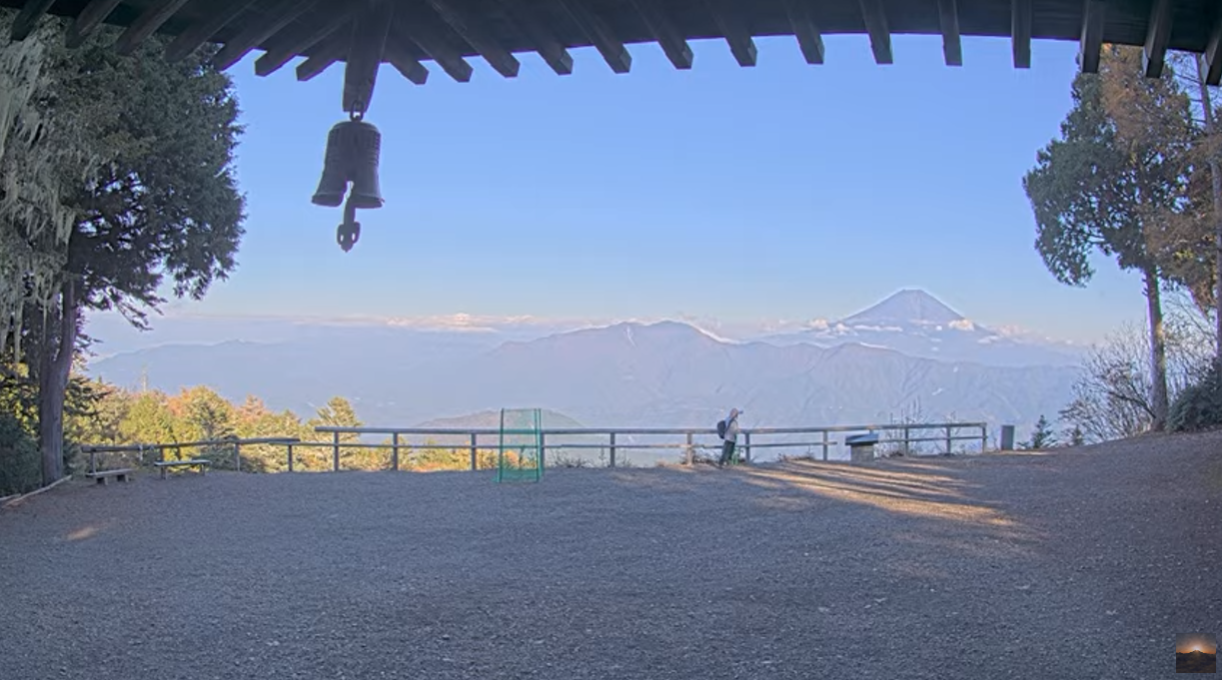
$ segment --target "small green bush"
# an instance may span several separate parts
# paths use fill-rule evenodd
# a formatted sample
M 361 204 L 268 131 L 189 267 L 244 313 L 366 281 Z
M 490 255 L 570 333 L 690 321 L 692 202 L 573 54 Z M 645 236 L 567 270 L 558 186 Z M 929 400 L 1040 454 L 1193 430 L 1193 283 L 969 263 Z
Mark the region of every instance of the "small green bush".
M 39 450 L 37 444 L 16 418 L 6 413 L 0 413 L 0 497 L 29 491 L 38 487 L 41 481 L 41 463 Z
M 1176 398 L 1170 409 L 1168 419 L 1168 428 L 1175 432 L 1198 431 L 1222 426 L 1222 373 L 1216 363 L 1199 382 L 1184 389 Z

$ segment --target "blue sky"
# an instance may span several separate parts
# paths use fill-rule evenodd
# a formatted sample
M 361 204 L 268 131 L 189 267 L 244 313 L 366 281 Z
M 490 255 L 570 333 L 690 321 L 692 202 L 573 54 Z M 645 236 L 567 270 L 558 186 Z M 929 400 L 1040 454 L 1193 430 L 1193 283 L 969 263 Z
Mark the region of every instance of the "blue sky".
M 808 66 L 792 38 L 758 39 L 759 66 L 739 68 L 723 41 L 694 41 L 695 68 L 675 71 L 656 45 L 632 45 L 632 74 L 614 75 L 593 49 L 574 50 L 574 75 L 556 77 L 536 54 L 524 54 L 519 78 L 505 80 L 477 58 L 471 83 L 457 84 L 432 64 L 428 85 L 415 87 L 385 65 L 367 118 L 383 132 L 381 185 L 386 207 L 359 213 L 363 240 L 346 255 L 333 241 L 341 210 L 312 206 L 328 128 L 340 119 L 341 68 L 335 67 L 308 83 L 297 83 L 291 66 L 266 79 L 253 76 L 253 54 L 233 69 L 246 127 L 237 165 L 250 212 L 238 270 L 203 302 L 172 305 L 174 314 L 423 316 L 457 313 L 597 318 L 712 317 L 736 322 L 844 316 L 904 287 L 925 288 L 979 323 L 1020 326 L 1065 339 L 1096 339 L 1126 320 L 1141 320 L 1144 306 L 1137 280 L 1101 261 L 1097 280 L 1084 290 L 1061 286 L 1047 273 L 1033 248 L 1034 222 L 1020 182 L 1067 112 L 1077 44 L 1036 42 L 1031 71 L 1014 70 L 1008 40 L 965 39 L 963 68 L 945 67 L 938 37 L 894 37 L 895 66 L 877 66 L 864 36 L 827 37 L 827 65 Z

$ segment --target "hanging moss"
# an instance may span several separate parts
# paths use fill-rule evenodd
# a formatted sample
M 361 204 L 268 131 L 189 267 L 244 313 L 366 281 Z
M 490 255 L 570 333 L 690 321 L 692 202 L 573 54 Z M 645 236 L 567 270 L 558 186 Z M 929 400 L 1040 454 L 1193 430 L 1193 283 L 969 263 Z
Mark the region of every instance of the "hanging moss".
M 48 19 L 25 40 L 0 45 L 0 353 L 4 350 L 11 335 L 17 344 L 24 305 L 32 302 L 48 308 L 56 295 L 66 259 L 67 243 L 78 214 L 63 201 L 67 191 L 87 180 L 106 162 L 90 132 L 88 104 L 66 96 L 71 78 L 78 77 L 71 67 L 74 54 L 63 47 L 63 23 Z M 0 35 L 7 35 L 14 12 L 0 12 Z

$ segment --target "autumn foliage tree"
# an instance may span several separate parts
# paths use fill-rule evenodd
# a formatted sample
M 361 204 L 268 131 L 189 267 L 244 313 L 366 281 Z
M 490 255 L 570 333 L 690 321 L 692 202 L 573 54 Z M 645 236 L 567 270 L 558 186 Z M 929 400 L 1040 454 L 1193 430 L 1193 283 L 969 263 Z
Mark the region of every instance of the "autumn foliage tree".
M 1188 98 L 1169 67 L 1162 78 L 1145 78 L 1140 67 L 1140 49 L 1109 47 L 1104 49 L 1099 74 L 1080 74 L 1072 85 L 1073 107 L 1061 127 L 1061 136 L 1038 153 L 1037 165 L 1023 180 L 1037 223 L 1036 248 L 1051 273 L 1065 285 L 1085 286 L 1095 274 L 1089 258 L 1094 251 L 1114 258 L 1122 269 L 1136 271 L 1142 276 L 1147 304 L 1151 373 L 1152 430 L 1165 427 L 1169 406 L 1162 299 L 1163 283 L 1182 284 L 1187 281 L 1178 269 L 1179 239 L 1168 238 L 1188 204 L 1186 197 L 1195 159 L 1193 142 L 1196 136 Z

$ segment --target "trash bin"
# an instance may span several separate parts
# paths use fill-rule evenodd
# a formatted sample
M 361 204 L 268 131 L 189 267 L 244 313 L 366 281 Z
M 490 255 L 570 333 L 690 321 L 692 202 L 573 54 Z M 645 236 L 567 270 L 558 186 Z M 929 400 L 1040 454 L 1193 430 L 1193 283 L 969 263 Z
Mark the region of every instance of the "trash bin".
M 850 450 L 850 462 L 855 463 L 872 461 L 875 458 L 874 449 L 879 440 L 879 436 L 875 433 L 871 433 L 849 436 L 845 438 L 845 444 L 849 446 Z

